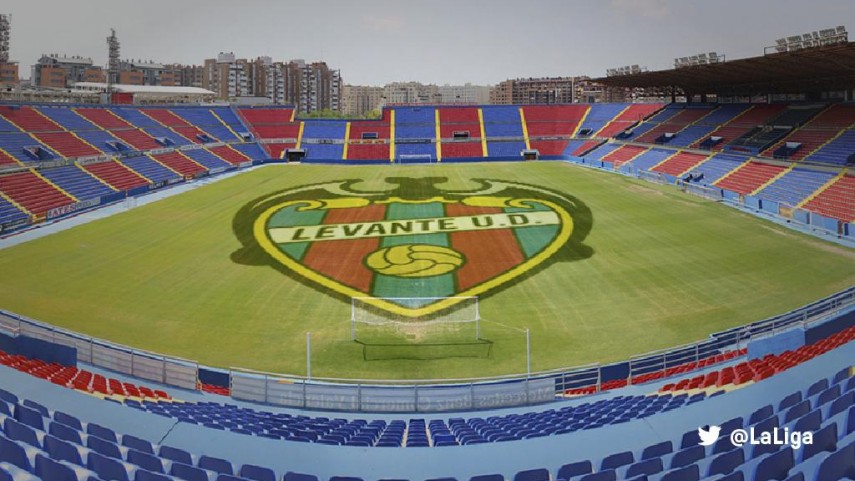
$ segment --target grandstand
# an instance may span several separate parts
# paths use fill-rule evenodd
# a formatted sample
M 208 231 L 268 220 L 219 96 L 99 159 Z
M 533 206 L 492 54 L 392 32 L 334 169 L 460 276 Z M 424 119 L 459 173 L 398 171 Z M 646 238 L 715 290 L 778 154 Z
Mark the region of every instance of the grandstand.
M 0 306 L 0 481 L 836 481 L 855 480 L 855 281 L 855 105 L 824 93 L 855 85 L 855 43 L 729 62 L 607 77 L 606 86 L 680 88 L 688 102 L 515 105 L 399 105 L 385 107 L 377 120 L 300 118 L 297 106 L 0 104 L 0 240 L 3 298 L 17 307 Z M 365 295 L 395 321 L 381 323 L 378 341 L 357 340 L 345 332 L 354 323 L 353 298 Z M 434 331 L 456 330 L 454 299 L 477 297 L 475 334 L 463 341 L 434 338 Z M 450 304 L 413 317 L 391 299 L 414 288 L 425 307 L 438 298 Z M 600 356 L 574 368 L 561 362 L 583 348 Z M 436 376 L 368 378 L 385 368 Z M 804 95 L 802 100 L 756 103 L 758 94 Z M 240 350 L 237 365 L 215 351 L 228 343 Z M 471 374 L 470 368 L 511 365 L 513 370 Z M 288 151 L 305 153 L 298 166 L 263 166 L 292 162 Z M 305 359 L 304 372 L 274 370 Z M 333 358 L 340 363 L 318 375 L 320 361 Z M 611 303 L 630 306 L 631 311 L 611 311 Z M 532 331 L 538 344 L 532 369 Z

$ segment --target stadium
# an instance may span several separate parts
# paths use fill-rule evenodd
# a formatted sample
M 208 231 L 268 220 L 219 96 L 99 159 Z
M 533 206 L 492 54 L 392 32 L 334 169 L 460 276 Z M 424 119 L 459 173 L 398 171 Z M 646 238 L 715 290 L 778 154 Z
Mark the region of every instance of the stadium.
M 0 115 L 0 481 L 371 481 L 375 480 L 544 481 L 830 481 L 855 479 L 855 47 L 840 27 L 797 40 L 784 39 L 761 56 L 733 59 L 679 59 L 667 70 L 617 69 L 594 81 L 606 89 L 660 92 L 653 101 L 385 105 L 376 119 L 314 119 L 296 105 L 136 100 L 109 88 L 99 103 L 83 102 L 63 91 L 64 101 L 1 101 Z

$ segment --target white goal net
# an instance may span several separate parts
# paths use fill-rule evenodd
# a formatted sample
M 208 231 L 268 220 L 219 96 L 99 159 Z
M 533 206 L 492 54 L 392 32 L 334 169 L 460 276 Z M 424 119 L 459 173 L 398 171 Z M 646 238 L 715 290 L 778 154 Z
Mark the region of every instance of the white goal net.
M 412 341 L 425 341 L 455 338 L 480 339 L 480 317 L 478 297 L 404 297 L 392 298 L 370 297 L 352 297 L 351 314 L 351 339 L 385 337 L 406 339 Z
M 414 164 L 433 163 L 437 160 L 430 154 L 401 154 L 397 156 L 396 163 L 401 164 Z

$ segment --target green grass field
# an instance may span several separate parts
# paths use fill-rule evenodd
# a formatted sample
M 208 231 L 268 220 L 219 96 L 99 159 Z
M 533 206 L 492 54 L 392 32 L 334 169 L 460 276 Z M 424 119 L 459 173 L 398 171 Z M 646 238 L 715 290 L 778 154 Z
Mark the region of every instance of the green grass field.
M 483 376 L 521 372 L 525 369 L 523 328 L 531 329 L 532 367 L 537 370 L 624 359 L 635 354 L 699 340 L 716 331 L 778 314 L 855 284 L 855 252 L 789 230 L 717 204 L 680 193 L 673 189 L 565 164 L 543 162 L 385 167 L 271 166 L 252 171 L 108 218 L 0 251 L 0 307 L 80 332 L 144 349 L 192 359 L 208 365 L 243 367 L 273 372 L 303 374 L 306 368 L 305 332 L 313 333 L 313 376 L 376 378 L 439 378 Z M 284 188 L 333 180 L 364 179 L 360 187 L 385 187 L 385 177 L 445 176 L 448 188 L 472 188 L 471 178 L 484 177 L 534 184 L 572 195 L 586 203 L 593 216 L 593 227 L 583 243 L 593 251 L 589 257 L 569 262 L 557 262 L 481 301 L 482 337 L 489 342 L 458 347 L 371 349 L 350 340 L 350 303 L 325 294 L 269 266 L 235 262 L 232 255 L 242 247 L 231 228 L 236 213 L 249 201 Z

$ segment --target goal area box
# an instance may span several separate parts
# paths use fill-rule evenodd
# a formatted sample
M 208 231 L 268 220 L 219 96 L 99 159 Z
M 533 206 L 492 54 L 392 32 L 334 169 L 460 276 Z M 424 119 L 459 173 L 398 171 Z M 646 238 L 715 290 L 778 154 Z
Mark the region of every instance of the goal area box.
M 424 164 L 437 163 L 437 159 L 430 154 L 401 154 L 396 157 L 395 162 L 397 164 Z

